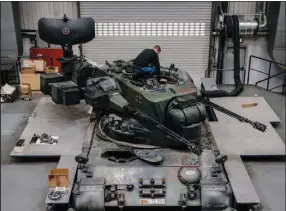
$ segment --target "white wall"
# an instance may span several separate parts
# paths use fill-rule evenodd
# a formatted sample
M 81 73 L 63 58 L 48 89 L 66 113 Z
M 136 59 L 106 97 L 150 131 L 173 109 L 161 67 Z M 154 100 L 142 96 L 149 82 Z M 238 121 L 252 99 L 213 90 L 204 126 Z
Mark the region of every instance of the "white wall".
M 43 17 L 52 18 L 62 18 L 65 14 L 70 18 L 76 18 L 78 17 L 78 13 L 77 2 L 73 1 L 51 2 L 45 1 L 47 2 L 41 1 L 43 2 L 19 2 L 19 10 L 21 22 L 21 28 L 24 29 L 28 29 L 37 30 L 38 28 L 38 20 Z M 47 43 L 43 41 L 38 39 L 38 47 L 39 47 L 43 48 L 48 47 Z M 79 52 L 78 45 L 74 46 L 73 47 L 74 54 L 79 55 Z M 61 48 L 60 46 L 54 45 L 50 45 L 51 48 Z M 24 45 L 24 50 L 29 44 L 25 42 Z
M 37 30 L 38 26 L 38 20 L 43 17 L 56 18 L 62 18 L 65 14 L 70 18 L 75 18 L 78 16 L 77 3 L 77 2 L 68 1 L 56 2 L 50 2 L 46 1 L 38 2 L 28 2 L 23 1 L 19 2 L 19 9 L 21 20 L 21 25 L 22 29 L 32 29 Z
M 15 62 L 16 59 L 18 55 L 18 51 L 16 35 L 12 7 L 12 3 L 10 2 L 2 2 L 1 0 L 1 56 L 5 57 L 10 55 L 12 59 L 1 59 L 1 64 L 6 63 Z

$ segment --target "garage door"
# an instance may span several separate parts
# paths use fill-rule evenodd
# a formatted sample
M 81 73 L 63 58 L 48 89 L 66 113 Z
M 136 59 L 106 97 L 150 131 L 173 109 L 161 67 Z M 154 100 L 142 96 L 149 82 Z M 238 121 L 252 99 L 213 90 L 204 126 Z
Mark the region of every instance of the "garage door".
M 168 66 L 173 62 L 178 67 L 188 71 L 196 82 L 203 76 L 208 64 L 209 43 L 212 2 L 80 2 L 80 13 L 81 17 L 92 17 L 95 21 L 96 38 L 88 44 L 83 44 L 83 52 L 87 58 L 101 64 L 106 60 L 129 59 L 135 58 L 144 48 L 151 48 L 156 44 L 160 45 L 162 49 L 160 56 L 160 61 L 162 66 Z

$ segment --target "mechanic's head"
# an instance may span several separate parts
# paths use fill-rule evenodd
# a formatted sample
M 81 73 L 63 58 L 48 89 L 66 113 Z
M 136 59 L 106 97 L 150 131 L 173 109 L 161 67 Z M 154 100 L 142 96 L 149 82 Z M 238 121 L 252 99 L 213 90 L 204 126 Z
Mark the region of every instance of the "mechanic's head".
M 156 46 L 153 46 L 154 51 L 158 54 L 160 54 L 161 50 L 160 46 L 158 45 L 154 45 Z

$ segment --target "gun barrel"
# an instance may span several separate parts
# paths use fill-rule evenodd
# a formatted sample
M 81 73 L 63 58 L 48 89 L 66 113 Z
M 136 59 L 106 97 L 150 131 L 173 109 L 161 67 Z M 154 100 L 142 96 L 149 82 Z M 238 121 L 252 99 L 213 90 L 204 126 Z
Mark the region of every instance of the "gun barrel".
M 263 124 L 258 122 L 254 122 L 233 112 L 212 102 L 209 101 L 202 98 L 200 98 L 199 101 L 206 105 L 207 105 L 221 112 L 233 117 L 234 118 L 238 119 L 239 121 L 244 122 L 251 124 L 254 128 L 263 132 L 267 129 L 267 126 Z
M 202 153 L 201 149 L 194 144 L 188 141 L 183 137 L 172 131 L 163 125 L 158 122 L 147 116 L 141 112 L 133 108 L 129 105 L 128 104 L 125 108 L 126 112 L 131 116 L 136 119 L 141 118 L 139 119 L 148 122 L 171 137 L 176 141 L 182 142 L 182 143 L 186 144 L 189 149 L 196 154 L 199 155 Z

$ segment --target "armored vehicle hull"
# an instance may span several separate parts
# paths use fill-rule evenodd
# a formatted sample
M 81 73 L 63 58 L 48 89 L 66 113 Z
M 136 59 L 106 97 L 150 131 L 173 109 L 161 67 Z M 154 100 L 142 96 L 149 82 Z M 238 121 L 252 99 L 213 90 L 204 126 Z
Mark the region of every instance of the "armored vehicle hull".
M 154 210 L 162 208 L 169 208 L 173 210 L 182 210 L 184 207 L 192 210 L 226 210 L 233 206 L 233 199 L 232 190 L 224 172 L 223 165 L 215 162 L 215 157 L 211 148 L 212 142 L 211 130 L 209 132 L 208 122 L 204 121 L 201 140 L 204 149 L 201 155 L 199 156 L 186 150 L 177 150 L 166 148 L 147 150 L 150 154 L 156 152 L 164 158 L 158 163 L 147 162 L 134 154 L 131 147 L 124 147 L 120 146 L 116 143 L 103 140 L 95 135 L 89 155 L 89 161 L 78 172 L 77 178 L 72 196 L 72 200 L 73 208 L 78 211 L 89 210 L 112 210 L 112 208 L 123 208 L 123 210 L 135 209 L 146 210 Z
M 56 20 L 44 18 L 39 20 L 39 32 L 42 39 L 52 44 L 61 44 L 64 51 L 63 57 L 59 59 L 62 64 L 61 74 L 56 76 L 42 78 L 41 89 L 49 93 L 55 103 L 68 105 L 79 103 L 82 99 L 93 108 L 91 123 L 96 125 L 93 141 L 83 144 L 82 152 L 74 158 L 79 163 L 72 191 L 69 205 L 69 211 L 95 211 L 115 208 L 126 209 L 141 209 L 146 210 L 164 208 L 212 211 L 216 210 L 227 211 L 232 211 L 234 206 L 232 190 L 223 167 L 227 157 L 221 154 L 217 148 L 208 123 L 209 115 L 205 107 L 209 106 L 251 125 L 258 130 L 265 131 L 267 127 L 260 123 L 249 120 L 208 101 L 196 88 L 191 77 L 185 71 L 177 69 L 173 63 L 167 68 L 162 67 L 160 75 L 139 74 L 131 61 L 113 61 L 104 65 L 98 65 L 81 57 L 73 56 L 72 45 L 88 42 L 94 38 L 94 21 L 90 17 L 79 21 L 65 18 Z M 65 191 L 56 189 L 50 194 L 51 200 L 60 198 Z M 64 34 L 49 36 L 45 35 L 48 30 Z M 239 85 L 237 91 L 242 90 Z

